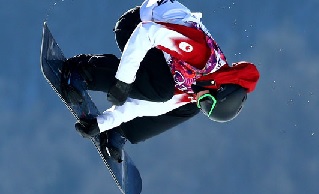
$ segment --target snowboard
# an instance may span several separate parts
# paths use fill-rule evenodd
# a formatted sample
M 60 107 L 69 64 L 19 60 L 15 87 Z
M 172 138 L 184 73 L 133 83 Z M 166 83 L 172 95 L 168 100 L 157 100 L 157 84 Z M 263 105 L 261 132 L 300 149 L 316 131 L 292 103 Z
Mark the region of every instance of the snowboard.
M 81 80 L 81 76 L 75 74 L 71 81 L 72 87 L 76 88 L 80 93 L 80 95 L 75 95 L 65 96 L 65 88 L 62 92 L 62 87 L 61 83 L 63 63 L 66 59 L 51 33 L 46 22 L 43 24 L 43 34 L 42 38 L 40 62 L 42 72 L 45 78 L 55 92 L 77 120 L 81 118 L 93 118 L 100 114 L 98 109 L 92 100 L 87 90 L 85 90 L 85 82 Z M 90 138 L 92 142 L 119 189 L 124 194 L 137 194 L 141 193 L 142 187 L 142 182 L 139 171 L 127 153 L 123 149 L 121 153 L 122 157 L 120 162 L 110 157 L 105 157 L 100 150 L 100 134 Z

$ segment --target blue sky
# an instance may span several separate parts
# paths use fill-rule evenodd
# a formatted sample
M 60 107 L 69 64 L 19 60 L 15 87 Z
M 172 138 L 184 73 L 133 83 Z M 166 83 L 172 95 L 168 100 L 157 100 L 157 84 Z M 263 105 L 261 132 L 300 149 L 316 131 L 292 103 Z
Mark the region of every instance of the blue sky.
M 319 58 L 318 13 L 319 2 L 314 0 L 298 2 L 272 0 L 263 2 L 249 0 L 239 1 L 196 1 L 186 0 L 182 2 L 193 11 L 203 12 L 203 21 L 222 49 L 230 63 L 242 60 L 254 62 L 260 71 L 261 78 L 255 92 L 249 95 L 247 104 L 239 117 L 230 123 L 223 124 L 213 123 L 201 115 L 161 135 L 136 145 L 127 144 L 126 147 L 139 169 L 144 182 L 143 193 L 178 193 L 191 194 L 195 193 L 242 194 L 297 194 L 302 193 L 313 194 L 318 193 L 319 161 L 318 95 Z M 65 54 L 69 57 L 81 53 L 113 53 L 120 56 L 114 40 L 112 29 L 117 19 L 123 12 L 143 1 L 73 0 L 58 1 L 42 0 L 21 1 L 15 0 L 8 1 L 0 0 L 0 40 L 1 46 L 0 97 L 1 101 L 0 118 L 2 126 L 0 140 L 0 193 L 13 194 L 17 193 L 48 194 L 67 193 L 74 194 L 101 193 L 119 193 L 93 146 L 77 134 L 73 128 L 74 119 L 42 77 L 39 64 L 40 46 L 43 21 L 47 18 L 51 30 Z M 93 93 L 94 98 L 101 110 L 109 107 L 104 94 Z

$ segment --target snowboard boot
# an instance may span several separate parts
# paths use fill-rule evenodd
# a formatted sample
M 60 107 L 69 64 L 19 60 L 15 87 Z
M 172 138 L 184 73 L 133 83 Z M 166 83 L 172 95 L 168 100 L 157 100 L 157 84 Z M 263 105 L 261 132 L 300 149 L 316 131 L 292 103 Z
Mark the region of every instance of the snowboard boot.
M 80 90 L 86 90 L 87 88 L 87 82 L 92 80 L 91 74 L 86 70 L 88 62 L 90 55 L 78 55 L 76 56 L 71 58 L 65 61 L 62 68 L 61 75 L 61 92 L 64 98 L 67 99 L 67 102 L 76 102 L 81 103 L 82 101 L 82 94 Z M 74 85 L 75 80 L 78 80 L 79 85 Z
M 68 71 L 72 73 L 76 72 L 86 84 L 93 81 L 93 77 L 90 72 L 91 67 L 90 62 L 91 60 L 93 55 L 81 54 L 70 58 L 69 59 L 65 61 L 64 65 Z
M 97 122 L 96 118 L 91 118 L 85 119 L 83 118 L 79 120 L 75 123 L 75 128 L 76 130 L 82 137 L 87 138 L 92 138 L 101 133 L 100 132 Z
M 123 161 L 122 156 L 122 152 L 126 139 L 122 134 L 121 129 L 120 127 L 116 127 L 112 129 L 101 133 L 100 134 L 100 149 L 102 153 L 105 158 L 112 158 L 118 162 L 119 163 L 121 163 Z

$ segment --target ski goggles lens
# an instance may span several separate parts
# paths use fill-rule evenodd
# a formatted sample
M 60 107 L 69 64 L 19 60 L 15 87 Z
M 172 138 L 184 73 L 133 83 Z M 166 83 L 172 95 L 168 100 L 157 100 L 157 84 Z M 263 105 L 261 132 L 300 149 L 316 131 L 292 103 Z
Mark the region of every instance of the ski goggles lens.
M 199 97 L 199 99 L 197 101 L 197 107 L 201 109 L 209 118 L 212 113 L 212 112 L 214 109 L 217 103 L 217 101 L 215 97 L 208 93 L 205 94 Z

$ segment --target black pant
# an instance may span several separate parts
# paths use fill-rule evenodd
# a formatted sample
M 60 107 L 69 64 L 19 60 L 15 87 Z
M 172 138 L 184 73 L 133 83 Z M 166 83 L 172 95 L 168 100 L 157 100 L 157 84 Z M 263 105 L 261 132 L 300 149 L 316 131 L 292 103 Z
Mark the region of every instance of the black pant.
M 164 102 L 172 98 L 174 94 L 174 81 L 170 72 L 170 70 L 165 60 L 164 60 L 162 52 L 156 49 L 151 49 L 146 55 L 142 61 L 140 67 L 137 72 L 136 79 L 133 83 L 133 87 L 131 92 L 130 97 L 138 99 L 159 102 Z M 88 82 L 88 88 L 89 90 L 106 92 L 107 93 L 111 86 L 115 84 L 116 80 L 115 75 L 120 61 L 115 55 L 109 54 L 102 55 L 87 55 L 85 59 L 82 55 L 81 60 L 85 60 L 87 64 L 86 71 L 89 73 L 92 80 Z
M 154 48 L 149 50 L 142 62 L 136 76 L 130 96 L 133 98 L 151 101 L 162 102 L 169 100 L 174 94 L 175 84 L 169 68 L 160 50 Z M 190 103 L 167 113 L 156 117 L 150 116 L 136 118 L 128 122 L 121 124 L 121 129 L 128 140 L 132 143 L 138 143 L 161 133 L 178 125 L 196 115 L 199 111 L 194 103 Z M 88 88 L 90 90 L 107 92 L 116 81 L 115 76 L 119 62 L 119 59 L 115 56 L 111 54 L 106 54 L 104 55 L 87 55 L 86 60 L 87 66 L 87 70 L 91 75 L 92 79 L 89 83 Z M 135 7 L 122 15 L 116 25 L 114 30 L 117 43 L 120 50 L 123 51 L 125 45 L 131 34 L 135 28 L 140 22 L 139 11 L 139 7 Z

